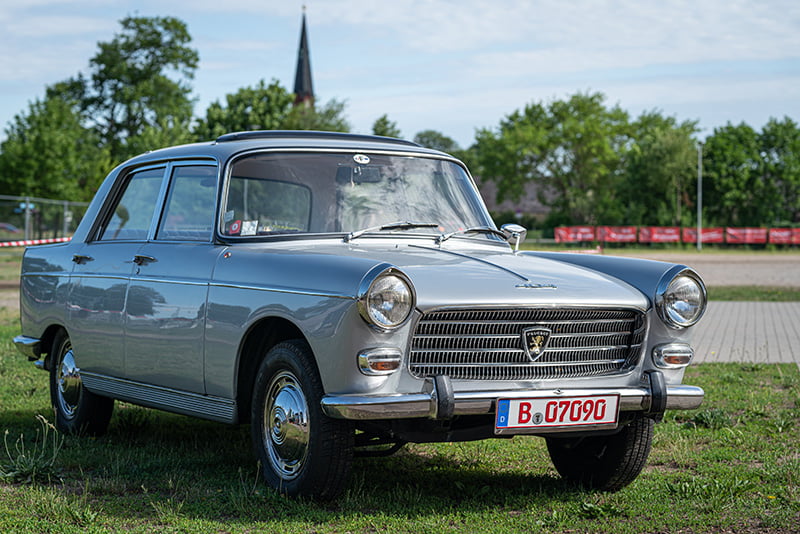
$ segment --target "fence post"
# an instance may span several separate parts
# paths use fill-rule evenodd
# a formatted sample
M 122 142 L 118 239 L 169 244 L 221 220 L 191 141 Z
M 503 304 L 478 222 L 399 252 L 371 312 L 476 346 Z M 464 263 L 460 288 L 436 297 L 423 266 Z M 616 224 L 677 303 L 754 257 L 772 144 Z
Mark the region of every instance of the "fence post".
M 31 206 L 30 197 L 25 197 L 24 225 L 24 235 L 26 241 L 31 239 Z
M 68 224 L 69 226 L 68 214 L 69 216 L 69 202 L 64 200 L 63 204 L 62 227 L 62 235 L 59 237 L 66 237 L 68 233 L 69 229 Z

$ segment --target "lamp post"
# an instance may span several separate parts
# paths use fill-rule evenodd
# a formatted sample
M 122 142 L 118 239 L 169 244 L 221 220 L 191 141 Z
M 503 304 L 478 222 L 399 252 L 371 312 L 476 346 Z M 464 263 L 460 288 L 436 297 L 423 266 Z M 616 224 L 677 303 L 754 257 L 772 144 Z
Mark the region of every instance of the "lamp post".
M 697 145 L 698 156 L 697 171 L 698 175 L 697 186 L 697 250 L 702 251 L 702 160 L 703 142 L 699 141 Z

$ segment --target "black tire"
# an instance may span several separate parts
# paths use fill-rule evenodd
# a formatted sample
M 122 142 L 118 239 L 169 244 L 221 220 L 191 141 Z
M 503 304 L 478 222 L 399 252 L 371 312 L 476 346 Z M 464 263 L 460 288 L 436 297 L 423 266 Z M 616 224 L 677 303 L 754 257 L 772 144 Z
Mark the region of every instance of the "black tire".
M 647 417 L 642 417 L 636 419 L 621 429 L 618 433 L 611 435 L 577 438 L 546 438 L 548 450 L 555 468 L 563 478 L 588 488 L 606 491 L 618 491 L 632 482 L 641 472 L 645 465 L 651 449 L 654 425 L 654 419 Z
M 51 401 L 55 414 L 55 425 L 58 430 L 66 434 L 100 436 L 106 432 L 113 410 L 114 400 L 94 394 L 83 387 L 79 369 L 76 364 L 70 338 L 62 331 L 55 336 L 50 354 L 50 389 Z
M 327 417 L 322 412 L 320 403 L 323 393 L 321 382 L 310 347 L 304 340 L 293 340 L 278 344 L 269 351 L 261 363 L 256 377 L 251 410 L 251 432 L 255 452 L 260 462 L 264 479 L 273 488 L 287 496 L 328 500 L 336 498 L 345 488 L 353 456 L 354 440 L 354 429 L 351 422 Z

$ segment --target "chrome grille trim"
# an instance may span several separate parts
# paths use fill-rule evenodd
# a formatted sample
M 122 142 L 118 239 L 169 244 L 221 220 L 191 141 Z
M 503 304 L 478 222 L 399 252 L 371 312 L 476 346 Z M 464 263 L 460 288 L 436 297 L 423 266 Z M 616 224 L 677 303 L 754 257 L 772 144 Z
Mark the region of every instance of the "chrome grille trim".
M 622 374 L 636 364 L 641 353 L 646 330 L 646 315 L 639 310 L 613 309 L 573 309 L 528 308 L 524 309 L 499 309 L 437 310 L 423 314 L 416 326 L 409 354 L 409 370 L 413 376 L 420 378 L 443 374 L 455 379 L 478 380 L 529 380 L 574 378 Z M 534 362 L 530 361 L 523 344 L 523 331 L 533 327 L 544 327 L 552 332 L 546 349 Z

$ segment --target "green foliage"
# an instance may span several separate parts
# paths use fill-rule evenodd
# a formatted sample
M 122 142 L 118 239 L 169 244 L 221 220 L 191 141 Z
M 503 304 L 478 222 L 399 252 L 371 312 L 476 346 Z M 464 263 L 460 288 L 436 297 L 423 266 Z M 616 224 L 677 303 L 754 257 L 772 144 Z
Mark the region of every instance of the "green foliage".
M 771 119 L 764 127 L 759 137 L 760 150 L 764 180 L 770 183 L 777 193 L 774 198 L 776 205 L 772 221 L 766 221 L 775 224 L 796 223 L 800 222 L 800 128 L 797 123 L 786 116 L 782 121 Z
M 343 132 L 348 132 L 351 128 L 344 114 L 346 103 L 340 100 L 332 99 L 322 106 L 316 105 L 314 107 L 298 106 L 291 109 L 285 121 L 281 127 L 285 129 L 294 130 L 309 130 Z
M 402 134 L 397 126 L 396 122 L 390 120 L 386 114 L 384 114 L 377 119 L 373 124 L 372 131 L 374 135 L 389 137 L 400 138 Z
M 453 154 L 461 150 L 456 141 L 440 132 L 433 130 L 424 130 L 416 134 L 413 140 L 416 143 L 428 148 L 441 151 L 449 154 Z
M 605 97 L 601 93 L 587 94 L 578 93 L 565 101 L 556 100 L 546 105 L 538 103 L 529 104 L 523 111 L 516 111 L 502 121 L 497 132 L 485 128 L 477 133 L 476 152 L 482 178 L 496 181 L 498 186 L 498 200 L 520 198 L 526 193 L 526 183 L 535 182 L 539 187 L 539 201 L 551 207 L 554 217 L 589 224 L 621 222 L 622 214 L 615 196 L 622 169 L 628 119 L 627 114 L 617 106 L 609 109 L 604 104 Z
M 772 118 L 760 133 L 744 123 L 735 126 L 731 124 L 715 129 L 713 135 L 709 137 L 704 148 L 703 160 L 704 174 L 704 208 L 709 224 L 725 226 L 772 226 L 796 224 L 800 222 L 800 127 L 788 117 L 781 121 Z
M 6 130 L 6 138 L 0 146 L 0 188 L 6 195 L 30 196 L 78 201 L 90 200 L 105 175 L 113 166 L 109 152 L 96 133 L 83 125 L 80 117 L 73 109 L 72 103 L 56 95 L 51 95 L 42 100 L 37 100 L 30 104 L 27 113 L 18 114 Z
M 136 149 L 149 143 L 135 139 L 142 135 L 154 137 L 146 131 L 150 128 L 162 130 L 157 144 L 174 144 L 185 139 L 192 115 L 191 87 L 188 82 L 194 75 L 199 59 L 197 51 L 187 45 L 192 41 L 185 23 L 174 17 L 129 17 L 120 20 L 122 30 L 112 41 L 98 43 L 98 52 L 90 61 L 90 77 L 79 76 L 54 85 L 48 91 L 48 95 L 60 95 L 74 101 L 83 121 L 95 130 L 116 161 L 121 161 L 136 154 Z
M 291 109 L 294 99 L 293 95 L 274 80 L 267 86 L 263 79 L 254 87 L 244 87 L 233 93 L 226 96 L 226 105 L 224 106 L 218 101 L 214 102 L 208 107 L 205 118 L 199 120 L 193 132 L 198 140 L 207 140 L 214 139 L 226 133 L 251 130 L 266 130 L 281 129 Z
M 695 221 L 694 203 L 696 187 L 696 168 L 697 156 L 696 143 L 692 137 L 698 132 L 696 122 L 685 122 L 680 124 L 672 117 L 665 117 L 656 112 L 648 112 L 641 115 L 631 126 L 631 144 L 627 154 L 625 178 L 621 185 L 618 196 L 621 203 L 626 209 L 624 220 L 626 224 L 639 225 L 689 225 Z
M 762 204 L 761 199 L 765 197 L 774 197 L 774 191 L 769 191 L 770 185 L 762 181 L 759 166 L 759 151 L 758 134 L 753 128 L 743 123 L 737 126 L 729 125 L 715 129 L 714 134 L 708 138 L 703 150 L 704 194 L 704 207 L 709 223 L 713 222 L 725 226 L 737 226 L 758 225 L 771 207 Z
M 300 130 L 349 131 L 349 126 L 344 118 L 344 103 L 334 100 L 330 101 L 321 107 L 301 106 L 293 106 L 294 96 L 275 80 L 268 85 L 262 80 L 254 87 L 246 87 L 226 96 L 226 106 L 217 101 L 211 104 L 206 112 L 206 117 L 198 121 L 194 133 L 197 140 L 209 140 L 230 132 L 254 130 Z

